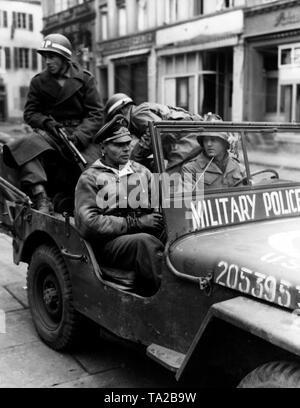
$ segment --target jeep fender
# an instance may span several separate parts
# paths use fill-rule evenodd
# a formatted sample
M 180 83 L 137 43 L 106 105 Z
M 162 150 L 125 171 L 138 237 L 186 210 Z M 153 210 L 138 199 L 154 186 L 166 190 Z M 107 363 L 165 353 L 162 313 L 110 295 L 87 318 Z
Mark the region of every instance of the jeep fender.
M 240 296 L 235 298 L 214 304 L 210 309 L 195 337 L 188 351 L 183 359 L 176 373 L 176 379 L 179 380 L 188 365 L 194 357 L 197 348 L 201 350 L 201 343 L 210 324 L 216 321 L 222 321 L 228 324 L 254 336 L 261 339 L 265 342 L 279 350 L 283 350 L 296 356 L 300 356 L 300 316 L 296 313 L 292 313 L 292 311 L 282 309 L 276 306 Z M 216 334 L 221 337 L 222 332 Z M 222 351 L 226 355 L 226 348 Z M 201 351 L 209 352 L 207 349 Z

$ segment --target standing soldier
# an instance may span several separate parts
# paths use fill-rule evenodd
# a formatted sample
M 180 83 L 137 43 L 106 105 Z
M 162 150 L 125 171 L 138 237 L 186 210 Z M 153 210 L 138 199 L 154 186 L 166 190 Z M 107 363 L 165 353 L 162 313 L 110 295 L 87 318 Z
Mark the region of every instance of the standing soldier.
M 108 100 L 105 106 L 106 121 L 112 119 L 115 115 L 119 113 L 125 116 L 129 124 L 129 131 L 137 137 L 138 141 L 133 148 L 131 155 L 131 159 L 144 164 L 146 159 L 152 152 L 152 148 L 151 139 L 148 128 L 148 123 L 166 120 L 184 120 L 203 121 L 203 117 L 197 114 L 193 114 L 181 108 L 164 105 L 157 103 L 145 102 L 139 105 L 135 105 L 133 101 L 128 95 L 121 93 L 116 93 Z M 196 138 L 188 137 L 190 138 L 182 138 L 180 145 L 181 148 L 177 150 L 176 155 L 167 157 L 169 161 L 168 167 L 173 166 L 175 161 L 179 162 L 185 159 L 187 154 L 192 157 L 199 153 L 199 145 Z
M 57 136 L 57 132 L 60 127 L 65 127 L 69 134 L 69 138 L 90 164 L 97 158 L 96 150 L 91 143 L 94 135 L 103 124 L 103 108 L 93 75 L 72 61 L 72 47 L 70 41 L 64 36 L 60 34 L 51 34 L 46 37 L 37 52 L 41 54 L 46 65 L 46 69 L 32 78 L 24 112 L 24 121 L 34 129 L 32 133 L 4 146 L 3 153 L 5 162 L 8 166 L 19 168 L 21 188 L 32 197 L 37 209 L 48 214 L 51 209 L 51 204 L 47 194 L 51 184 L 62 191 L 73 190 L 80 174 L 80 170 L 74 162 L 66 157 L 63 147 Z

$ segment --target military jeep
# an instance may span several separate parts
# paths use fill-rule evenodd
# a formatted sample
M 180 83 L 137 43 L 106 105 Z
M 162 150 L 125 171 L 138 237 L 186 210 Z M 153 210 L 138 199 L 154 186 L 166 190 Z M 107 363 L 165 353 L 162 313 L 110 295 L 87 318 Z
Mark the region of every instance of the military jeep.
M 300 321 L 298 316 L 300 302 L 300 124 L 163 121 L 149 124 L 153 146 L 153 159 L 158 187 L 158 206 L 165 218 L 167 241 L 163 257 L 161 285 L 155 294 L 144 296 L 135 286 L 135 271 L 111 270 L 103 266 L 91 243 L 83 239 L 77 232 L 72 211 L 46 215 L 34 209 L 26 195 L 8 183 L 1 184 L 3 206 L 2 221 L 12 232 L 14 263 L 25 262 L 29 265 L 27 281 L 29 304 L 34 324 L 41 339 L 53 349 L 62 350 L 72 346 L 79 336 L 82 322 L 87 318 L 119 337 L 142 345 L 148 356 L 174 373 L 177 380 L 200 386 L 225 387 L 300 387 Z M 215 188 L 201 179 L 200 186 L 184 193 L 180 185 L 181 167 L 190 160 L 194 160 L 199 152 L 186 150 L 187 142 L 208 131 L 229 133 L 231 138 L 230 155 L 245 168 L 245 177 L 237 181 L 233 187 Z

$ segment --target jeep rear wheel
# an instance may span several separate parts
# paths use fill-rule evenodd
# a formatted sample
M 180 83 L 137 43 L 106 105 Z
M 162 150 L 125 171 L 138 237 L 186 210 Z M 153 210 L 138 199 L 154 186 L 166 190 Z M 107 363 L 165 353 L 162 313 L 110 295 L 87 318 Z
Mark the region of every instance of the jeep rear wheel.
M 300 365 L 298 364 L 287 362 L 272 362 L 263 365 L 257 368 L 251 372 L 239 383 L 238 388 L 300 388 Z
M 73 303 L 72 287 L 68 271 L 63 258 L 57 248 L 45 245 L 42 245 L 34 251 L 28 270 L 27 278 L 28 296 L 29 305 L 34 324 L 38 334 L 45 343 L 55 350 L 61 350 L 71 347 L 78 339 L 81 317 L 74 308 Z

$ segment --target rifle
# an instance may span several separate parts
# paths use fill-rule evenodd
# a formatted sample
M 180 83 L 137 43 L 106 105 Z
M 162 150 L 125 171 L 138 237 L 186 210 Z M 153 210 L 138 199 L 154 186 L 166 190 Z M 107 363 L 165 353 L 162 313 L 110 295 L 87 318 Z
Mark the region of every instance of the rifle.
M 63 143 L 71 154 L 73 158 L 77 163 L 80 168 L 81 171 L 85 171 L 84 170 L 87 164 L 87 162 L 83 156 L 76 147 L 73 142 L 69 140 L 68 135 L 66 129 L 62 127 L 63 128 L 58 128 L 57 131 L 58 136 Z
M 87 164 L 87 162 L 83 156 L 76 147 L 73 142 L 69 140 L 67 130 L 63 127 L 59 127 L 61 128 L 57 128 L 57 135 L 72 156 L 75 161 L 78 165 L 81 171 L 85 171 L 84 170 Z M 50 119 L 55 120 L 50 114 L 49 116 Z

